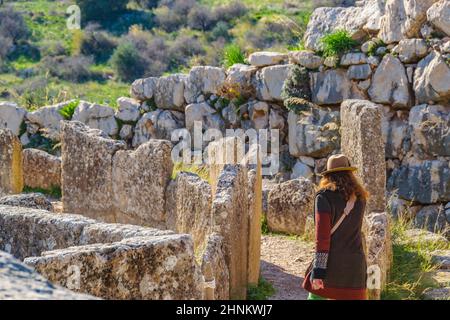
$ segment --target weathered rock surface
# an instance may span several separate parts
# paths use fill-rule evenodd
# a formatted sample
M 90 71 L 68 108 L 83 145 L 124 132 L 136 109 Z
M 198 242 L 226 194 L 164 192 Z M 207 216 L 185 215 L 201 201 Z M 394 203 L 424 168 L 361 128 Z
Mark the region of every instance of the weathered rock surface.
M 157 79 L 153 94 L 153 97 L 157 107 L 161 109 L 164 109 L 180 111 L 184 111 L 185 98 L 184 97 L 185 87 L 185 83 L 186 75 L 176 74 L 167 76 L 161 77 Z
M 432 263 L 436 264 L 440 269 L 450 269 L 450 250 L 438 250 L 434 252 L 433 251 L 431 258 Z
M 246 168 L 240 165 L 234 165 L 226 164 L 218 177 L 217 185 L 213 196 L 212 213 L 214 224 L 214 231 L 223 236 L 224 240 L 225 256 L 229 270 L 230 280 L 230 299 L 245 299 L 246 295 L 247 287 L 248 249 L 248 219 L 247 172 Z
M 259 67 L 274 65 L 282 63 L 283 61 L 287 59 L 287 54 L 285 54 L 277 52 L 272 52 L 264 51 L 262 52 L 255 52 L 251 54 L 248 58 L 248 61 L 251 65 Z
M 278 101 L 282 100 L 281 94 L 283 85 L 285 80 L 288 76 L 290 68 L 292 68 L 292 65 L 288 64 L 286 65 L 282 65 L 270 66 L 263 68 L 257 72 L 253 80 L 256 91 L 258 100 L 273 101 Z
M 290 154 L 296 157 L 303 156 L 309 156 L 318 158 L 327 156 L 334 150 L 338 149 L 340 144 L 339 123 L 339 112 L 335 111 L 331 112 L 324 108 L 313 108 L 311 114 L 305 115 L 298 115 L 291 111 L 288 116 L 289 130 L 289 150 Z
M 351 97 L 351 84 L 349 79 L 347 76 L 347 71 L 343 69 L 330 69 L 323 72 L 314 72 L 310 73 L 310 83 L 312 94 L 312 101 L 317 104 L 322 105 L 340 104 L 342 101 Z
M 191 131 L 191 134 L 193 134 L 194 126 L 194 122 L 198 121 L 202 123 L 202 128 L 206 130 L 209 129 L 213 129 L 224 130 L 225 124 L 219 113 L 214 109 L 207 103 L 203 102 L 204 103 L 198 103 L 187 105 L 185 114 L 186 118 L 186 128 Z
M 248 106 L 247 107 L 249 112 L 250 119 L 252 123 L 252 127 L 257 130 L 263 129 L 267 129 L 269 125 L 269 117 L 270 105 L 265 102 L 257 101 L 253 101 L 246 105 Z
M 140 116 L 140 104 L 137 100 L 129 98 L 123 97 L 122 97 L 117 100 L 118 107 L 119 105 L 118 110 L 115 115 L 116 118 L 124 122 L 134 122 L 138 120 Z
M 402 159 L 405 154 L 410 150 L 411 144 L 410 128 L 407 117 L 405 120 L 405 116 L 402 113 L 401 117 L 394 115 L 390 112 L 385 112 L 382 125 L 383 133 L 383 138 L 386 142 L 385 147 L 385 154 L 386 158 L 393 159 Z
M 446 0 L 440 0 L 433 4 L 427 11 L 427 20 L 432 23 L 434 27 L 443 32 L 448 36 L 450 36 L 450 3 Z
M 409 125 L 411 126 L 413 146 L 413 150 L 416 156 L 423 160 L 431 157 L 444 156 L 450 156 L 450 106 L 446 107 L 438 105 L 420 105 L 412 108 L 409 115 Z
M 26 118 L 30 123 L 35 125 L 39 129 L 45 129 L 44 134 L 52 140 L 56 141 L 60 141 L 60 121 L 65 119 L 60 113 L 60 110 L 67 105 L 73 101 L 67 101 L 62 103 L 51 106 L 47 106 L 39 108 L 35 111 L 27 113 Z
M 154 93 L 156 89 L 157 78 L 155 77 L 149 77 L 151 78 L 139 79 L 135 80 L 132 84 L 131 89 L 131 96 L 135 99 L 142 101 L 148 100 L 153 98 Z
M 88 300 L 95 299 L 94 297 L 87 295 L 75 293 L 61 287 L 56 286 L 29 267 L 17 260 L 12 256 L 4 252 L 0 252 L 0 299 L 3 300 Z
M 305 33 L 304 40 L 306 48 L 315 51 L 320 50 L 320 38 L 326 34 L 340 29 L 347 30 L 354 39 L 362 39 L 367 32 L 377 32 L 380 28 L 380 19 L 384 12 L 384 2 L 376 0 L 369 1 L 360 7 L 350 7 L 346 8 L 340 7 L 325 7 L 317 8 L 312 14 Z
M 72 118 L 73 121 L 78 121 L 85 124 L 93 129 L 98 129 L 102 131 L 109 136 L 113 136 L 118 134 L 119 128 L 117 123 L 114 117 L 114 109 L 108 106 L 104 106 L 89 102 L 81 101 L 75 111 Z
M 171 140 L 171 135 L 174 130 L 185 127 L 185 117 L 183 113 L 176 111 L 156 109 L 158 110 L 146 113 L 140 118 L 136 125 L 132 144 L 134 148 L 152 139 L 158 139 Z
M 235 64 L 227 70 L 227 74 L 226 83 L 234 83 L 238 84 L 242 89 L 251 85 L 251 80 L 254 75 L 258 69 L 257 67 L 243 64 Z
M 179 233 L 187 233 L 192 235 L 195 249 L 206 244 L 205 242 L 212 229 L 212 222 L 211 207 L 212 197 L 211 188 L 209 184 L 198 176 L 194 174 L 186 172 L 180 172 L 175 179 L 170 182 L 166 192 L 166 224 L 167 228 Z
M 421 58 L 427 55 L 428 50 L 427 45 L 425 40 L 421 39 L 402 39 L 396 47 L 394 47 L 393 52 L 398 54 L 398 57 L 402 63 L 408 63 L 417 62 Z
M 388 279 L 389 271 L 392 264 L 392 246 L 388 214 L 385 212 L 380 213 L 371 213 L 366 216 L 366 221 L 368 227 L 366 241 L 367 247 L 367 262 L 369 277 L 370 275 L 370 271 L 375 272 L 372 268 L 377 268 L 380 272 L 381 279 L 380 280 L 380 287 L 373 290 L 369 290 L 369 296 L 373 299 L 380 299 L 381 290 L 384 288 Z
M 323 58 L 314 54 L 314 52 L 308 51 L 290 51 L 289 53 L 289 57 L 292 63 L 298 64 L 303 66 L 309 69 L 315 69 L 319 68 L 322 64 L 323 62 Z
M 67 287 L 80 292 L 86 292 L 99 297 L 110 299 L 151 299 L 157 300 L 200 299 L 202 292 L 201 272 L 195 262 L 192 241 L 189 235 L 166 235 L 149 238 L 132 238 L 109 244 L 95 244 L 45 252 L 39 257 L 32 257 L 25 259 L 25 263 L 32 266 L 40 273 L 54 283 Z M 76 275 L 80 277 L 72 279 Z
M 371 195 L 367 203 L 366 212 L 384 212 L 386 202 L 385 198 L 386 182 L 386 176 L 385 147 L 382 132 L 382 123 L 383 111 L 381 107 L 369 101 L 357 100 L 345 100 L 341 106 L 341 150 L 349 159 L 351 164 L 358 168 L 357 174 L 365 187 Z
M 118 213 L 115 221 L 122 222 L 128 222 L 126 218 L 131 218 L 140 224 L 157 227 L 165 227 L 165 190 L 172 174 L 173 164 L 171 158 L 171 151 L 172 145 L 169 141 L 153 139 L 142 145 L 133 151 L 120 150 L 115 153 L 112 160 L 112 178 L 111 182 L 112 186 L 113 204 Z
M 7 129 L 11 130 L 14 134 L 18 136 L 20 132 L 21 126 L 23 122 L 26 112 L 23 108 L 21 108 L 16 104 L 12 102 L 0 102 L 0 129 Z
M 346 66 L 357 65 L 365 64 L 368 62 L 368 58 L 366 54 L 358 52 L 350 52 L 343 55 L 340 61 L 340 65 L 342 66 Z
M 269 191 L 268 200 L 267 222 L 270 230 L 275 231 L 298 235 L 303 235 L 305 231 L 305 225 L 307 216 L 313 212 L 314 200 L 314 184 L 309 180 L 301 178 L 291 180 L 276 185 Z
M 39 188 L 49 190 L 54 187 L 61 187 L 61 158 L 50 154 L 41 150 L 29 148 L 23 150 L 23 163 L 24 185 L 33 188 Z
M 202 66 L 196 66 L 191 69 L 188 76 L 185 81 L 186 83 L 185 87 L 184 97 L 187 103 L 193 103 L 197 102 L 198 97 L 203 94 L 216 94 L 225 81 L 226 77 L 226 74 L 224 69 L 218 67 Z
M 444 207 L 440 205 L 433 205 L 429 206 L 425 206 L 415 215 L 414 225 L 417 227 L 426 229 L 432 232 L 438 232 L 442 231 L 447 227 L 450 222 L 447 221 L 444 210 Z
M 372 83 L 368 92 L 372 102 L 394 105 L 394 107 L 399 107 L 404 108 L 408 106 L 410 102 L 409 86 L 405 68 L 399 60 L 390 54 L 386 54 L 381 63 L 376 70 L 374 75 L 372 78 Z
M 372 74 L 372 70 L 369 64 L 364 64 L 360 65 L 354 65 L 350 66 L 347 72 L 348 78 L 352 80 L 363 80 L 368 79 L 371 75 Z
M 433 51 L 418 63 L 417 67 L 414 74 L 414 87 L 417 103 L 428 103 L 431 101 L 439 101 L 448 102 L 450 98 L 450 67 L 446 62 L 444 57 L 440 53 Z
M 398 189 L 398 195 L 405 199 L 416 201 L 423 204 L 431 204 L 439 202 L 446 202 L 450 201 L 450 165 L 448 161 L 432 160 L 428 160 L 420 161 L 417 160 L 405 163 L 401 167 L 394 169 L 388 181 L 388 190 Z
M 292 170 L 291 179 L 296 179 L 301 177 L 307 179 L 311 179 L 313 175 L 314 174 L 312 169 L 307 165 L 301 161 L 297 161 Z
M 0 129 L 0 196 L 3 194 L 11 194 L 20 193 L 23 188 L 23 179 L 22 156 L 22 146 L 19 139 L 8 129 Z
M 260 158 L 258 158 L 254 169 L 248 170 L 248 185 L 249 191 L 248 195 L 249 211 L 249 219 L 248 250 L 248 260 L 247 277 L 249 285 L 255 285 L 259 284 L 261 259 L 261 236 L 262 214 L 262 171 Z
M 7 196 L 0 198 L 0 205 L 12 206 L 39 209 L 43 210 L 52 211 L 53 207 L 51 202 L 43 194 L 37 193 L 28 193 L 30 194 L 25 194 L 13 195 Z
M 389 0 L 386 2 L 385 13 L 381 20 L 381 29 L 378 36 L 386 43 L 388 44 L 401 41 L 403 39 L 417 37 L 419 33 L 420 29 L 427 18 L 427 10 L 438 0 Z
M 63 210 L 66 212 L 77 213 L 85 215 L 109 222 L 115 221 L 115 214 L 112 179 L 113 156 L 118 150 L 125 149 L 125 143 L 107 138 L 101 131 L 94 129 L 90 129 L 79 122 L 74 121 L 72 122 L 62 122 L 62 192 Z
M 223 237 L 216 233 L 213 233 L 207 238 L 205 251 L 203 255 L 201 264 L 202 272 L 205 277 L 205 282 L 213 281 L 207 278 L 209 272 L 214 280 L 214 300 L 228 300 L 230 292 L 229 289 L 229 273 L 225 258 L 225 250 L 223 241 Z M 203 297 L 207 299 L 210 297 Z M 208 283 L 206 283 L 207 287 Z

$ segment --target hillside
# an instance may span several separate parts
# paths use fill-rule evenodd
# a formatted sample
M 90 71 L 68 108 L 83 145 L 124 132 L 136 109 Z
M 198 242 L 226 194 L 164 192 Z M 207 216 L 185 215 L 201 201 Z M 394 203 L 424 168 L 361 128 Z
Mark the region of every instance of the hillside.
M 37 0 L 33 1 L 5 1 L 0 10 L 3 17 L 0 27 L 0 44 L 2 48 L 0 55 L 0 100 L 12 100 L 29 109 L 33 109 L 72 98 L 79 98 L 115 106 L 118 97 L 128 95 L 128 83 L 137 78 L 147 76 L 158 76 L 168 73 L 185 71 L 196 65 L 219 65 L 223 63 L 224 51 L 231 50 L 238 53 L 237 59 L 259 50 L 285 51 L 299 46 L 313 5 L 311 0 L 241 1 L 237 2 L 211 0 L 193 1 L 163 0 L 159 1 L 139 0 L 127 2 L 125 8 L 105 18 L 100 18 L 102 9 L 82 10 L 82 29 L 77 31 L 68 30 L 66 26 L 66 9 L 77 2 L 82 5 L 90 1 L 65 0 L 61 1 Z M 8 23 L 14 23 L 18 36 L 8 35 Z M 335 1 L 316 1 L 315 5 L 328 4 Z

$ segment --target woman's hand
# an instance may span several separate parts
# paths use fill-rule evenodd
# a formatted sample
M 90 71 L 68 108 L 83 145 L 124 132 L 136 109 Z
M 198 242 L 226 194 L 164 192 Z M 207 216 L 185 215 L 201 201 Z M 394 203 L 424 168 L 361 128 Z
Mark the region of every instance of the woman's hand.
M 325 289 L 324 288 L 323 280 L 321 279 L 312 279 L 311 282 L 313 290 Z

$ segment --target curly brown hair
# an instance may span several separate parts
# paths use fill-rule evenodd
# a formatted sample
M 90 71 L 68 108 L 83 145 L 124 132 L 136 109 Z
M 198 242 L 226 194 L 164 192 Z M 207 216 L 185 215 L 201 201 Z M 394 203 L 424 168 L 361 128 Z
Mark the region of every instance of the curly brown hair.
M 338 191 L 342 193 L 346 201 L 349 199 L 352 194 L 356 194 L 357 198 L 361 198 L 365 200 L 369 197 L 369 194 L 362 185 L 357 177 L 350 171 L 339 171 L 341 172 L 336 172 L 325 174 L 320 181 L 319 186 L 317 191 L 326 190 Z

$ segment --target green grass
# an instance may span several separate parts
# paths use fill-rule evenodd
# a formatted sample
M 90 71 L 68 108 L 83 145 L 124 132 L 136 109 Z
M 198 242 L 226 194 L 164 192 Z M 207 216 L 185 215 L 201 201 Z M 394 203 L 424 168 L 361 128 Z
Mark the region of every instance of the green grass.
M 381 298 L 385 300 L 417 300 L 422 298 L 422 294 L 425 289 L 438 287 L 437 285 L 431 278 L 429 274 L 438 268 L 431 263 L 431 253 L 436 250 L 450 249 L 450 245 L 448 243 L 436 241 L 426 241 L 422 239 L 411 239 L 407 237 L 406 232 L 411 227 L 411 223 L 401 218 L 393 222 L 391 227 L 393 248 L 393 262 L 388 283 L 382 294 Z
M 339 30 L 328 34 L 322 37 L 320 41 L 322 48 L 322 55 L 325 57 L 339 56 L 350 50 L 354 48 L 358 45 L 358 42 L 352 39 L 348 32 L 344 30 Z
M 170 179 L 175 180 L 179 172 L 187 172 L 196 174 L 201 178 L 211 184 L 209 172 L 208 168 L 205 166 L 190 165 L 186 165 L 180 162 L 181 163 L 175 163 L 174 165 L 172 175 Z
M 60 199 L 62 195 L 61 188 L 59 187 L 52 187 L 51 189 L 33 188 L 26 186 L 25 186 L 23 190 L 24 193 L 40 193 L 51 196 L 51 197 Z
M 223 67 L 228 68 L 235 64 L 245 64 L 246 62 L 246 58 L 244 53 L 240 47 L 238 45 L 234 44 L 229 44 L 224 48 L 223 53 Z
M 249 285 L 248 289 L 247 290 L 247 300 L 266 300 L 270 297 L 274 295 L 276 292 L 275 288 L 273 287 L 271 283 L 266 280 L 262 277 L 260 277 L 258 285 Z
M 59 110 L 59 113 L 67 120 L 71 120 L 75 111 L 75 110 L 78 106 L 80 101 L 78 100 L 74 100 Z

